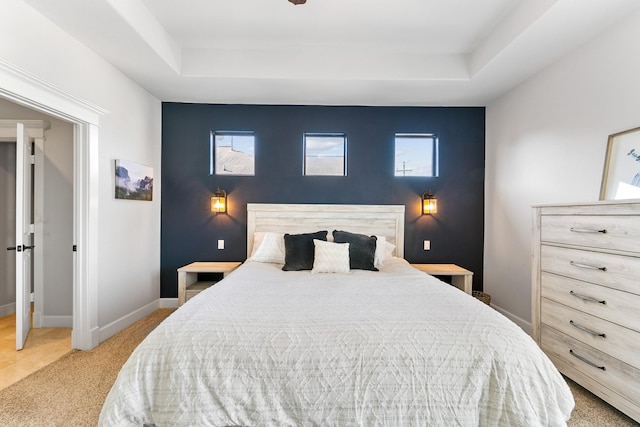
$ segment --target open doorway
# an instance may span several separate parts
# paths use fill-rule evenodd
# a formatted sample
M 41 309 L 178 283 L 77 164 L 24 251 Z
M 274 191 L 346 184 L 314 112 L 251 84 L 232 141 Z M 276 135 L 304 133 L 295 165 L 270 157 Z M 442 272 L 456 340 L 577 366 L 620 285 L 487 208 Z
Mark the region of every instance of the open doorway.
M 46 138 L 33 138 L 30 151 L 33 155 L 32 177 L 33 184 L 31 196 L 33 200 L 32 221 L 33 268 L 31 276 L 34 282 L 30 285 L 34 328 L 64 328 L 67 332 L 39 330 L 34 336 L 48 340 L 53 336 L 68 339 L 73 323 L 73 306 L 74 266 L 72 250 L 73 244 L 74 148 L 74 129 L 73 124 L 0 98 L 0 126 L 9 125 L 18 119 L 33 127 L 46 125 Z M 8 245 L 15 239 L 15 210 L 15 181 L 15 151 L 15 144 L 3 142 L 1 146 L 0 195 L 3 207 L 0 213 L 0 240 Z M 14 254 L 3 251 L 0 261 L 4 267 L 0 276 L 0 319 L 15 311 L 15 268 L 11 268 L 15 259 L 10 259 Z M 67 344 L 67 352 L 72 345 Z
M 10 64 L 0 61 L 0 97 L 17 103 L 17 104 L 72 123 L 74 159 L 73 198 L 73 315 L 72 348 L 86 350 L 96 347 L 99 342 L 97 284 L 98 280 L 98 254 L 99 168 L 98 143 L 100 118 L 109 112 L 82 99 L 73 96 Z

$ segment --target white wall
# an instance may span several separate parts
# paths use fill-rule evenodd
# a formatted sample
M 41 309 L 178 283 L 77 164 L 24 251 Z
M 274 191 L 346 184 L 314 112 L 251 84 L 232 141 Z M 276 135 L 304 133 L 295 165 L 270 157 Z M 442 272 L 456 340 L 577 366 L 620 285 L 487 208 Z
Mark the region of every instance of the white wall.
M 492 304 L 503 310 L 526 329 L 531 326 L 530 263 L 532 214 L 531 205 L 548 203 L 598 200 L 608 135 L 624 130 L 640 126 L 640 13 L 635 13 L 489 105 L 486 111 L 486 170 L 484 288 L 492 297 Z
M 73 307 L 73 253 L 71 249 L 73 244 L 73 125 L 50 118 L 51 128 L 45 132 L 45 141 L 43 145 L 42 218 L 35 218 L 42 223 L 42 252 L 33 252 L 43 254 L 42 278 L 43 284 L 42 301 L 35 304 L 42 309 L 43 322 L 41 327 L 71 326 Z M 60 319 L 59 323 L 53 319 Z
M 23 69 L 65 91 L 111 112 L 100 119 L 99 140 L 99 183 L 98 284 L 98 324 L 101 328 L 151 304 L 159 298 L 160 242 L 160 196 L 161 102 L 127 78 L 115 68 L 47 20 L 21 0 L 4 0 L 2 7 L 2 24 L 0 28 L 0 58 Z M 115 200 L 113 163 L 119 157 L 153 166 L 155 175 L 154 201 L 150 202 L 139 202 Z

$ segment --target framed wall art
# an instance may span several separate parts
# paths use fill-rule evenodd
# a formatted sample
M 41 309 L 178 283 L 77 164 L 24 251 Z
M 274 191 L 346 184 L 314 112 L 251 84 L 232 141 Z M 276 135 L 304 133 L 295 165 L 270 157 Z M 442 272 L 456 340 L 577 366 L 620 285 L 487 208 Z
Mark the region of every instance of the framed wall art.
M 608 139 L 607 149 L 600 195 L 600 200 L 640 199 L 640 127 L 610 135 Z
M 127 160 L 115 160 L 115 199 L 122 199 L 152 201 L 153 189 L 153 168 L 151 167 Z

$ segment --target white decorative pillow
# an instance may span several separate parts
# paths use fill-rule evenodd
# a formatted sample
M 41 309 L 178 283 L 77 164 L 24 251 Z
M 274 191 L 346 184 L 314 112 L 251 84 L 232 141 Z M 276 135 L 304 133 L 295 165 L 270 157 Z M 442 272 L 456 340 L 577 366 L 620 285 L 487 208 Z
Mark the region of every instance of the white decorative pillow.
M 392 257 L 395 246 L 389 242 L 387 242 L 385 237 L 377 235 L 376 249 L 374 259 L 374 266 L 377 267 L 381 265 L 386 261 Z
M 336 243 L 313 239 L 315 249 L 313 266 L 311 273 L 350 273 L 349 243 Z
M 385 250 L 384 248 L 385 256 L 385 260 L 387 260 L 393 257 L 394 256 L 394 252 L 396 248 L 397 247 L 389 242 L 385 242 Z
M 258 262 L 269 263 L 284 264 L 285 258 L 284 235 L 279 233 L 268 232 L 254 234 L 254 244 L 253 253 L 250 259 Z
M 250 257 L 253 257 L 257 250 L 261 244 L 265 234 L 267 233 L 263 232 L 255 232 L 254 234 L 252 250 Z

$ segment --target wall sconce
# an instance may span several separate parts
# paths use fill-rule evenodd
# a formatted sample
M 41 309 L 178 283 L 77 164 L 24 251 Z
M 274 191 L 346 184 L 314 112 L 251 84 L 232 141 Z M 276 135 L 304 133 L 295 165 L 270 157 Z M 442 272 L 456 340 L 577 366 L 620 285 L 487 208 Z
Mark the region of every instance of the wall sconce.
M 434 194 L 430 191 L 422 194 L 422 215 L 429 215 L 437 213 L 437 200 L 434 196 Z
M 218 189 L 211 198 L 211 212 L 218 214 L 219 213 L 226 213 L 227 209 L 227 196 L 225 190 Z

